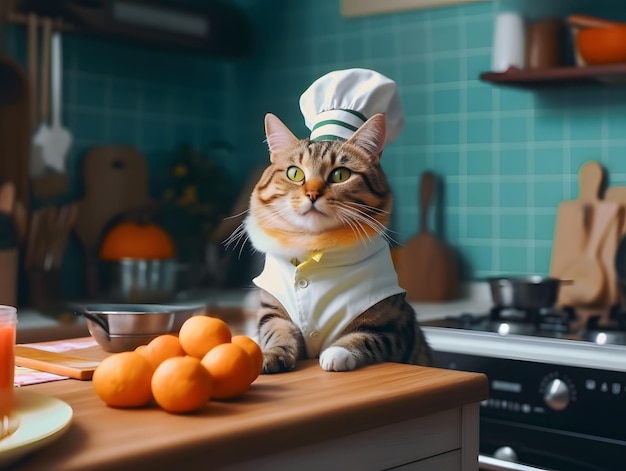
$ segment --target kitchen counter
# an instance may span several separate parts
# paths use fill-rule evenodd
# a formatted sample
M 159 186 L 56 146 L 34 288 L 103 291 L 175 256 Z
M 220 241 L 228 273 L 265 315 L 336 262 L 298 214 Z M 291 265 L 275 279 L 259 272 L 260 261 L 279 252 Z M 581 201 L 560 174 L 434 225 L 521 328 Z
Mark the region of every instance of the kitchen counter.
M 75 316 L 69 312 L 58 317 L 51 317 L 33 309 L 18 309 L 18 322 L 17 339 L 18 343 L 42 342 L 66 338 L 75 338 L 89 335 L 84 319 Z M 449 315 L 457 315 L 464 312 L 477 313 L 488 312 L 492 303 L 487 283 L 467 283 L 464 289 L 465 293 L 463 297 L 452 301 L 439 303 L 412 303 L 419 320 L 423 322 L 443 318 Z M 189 293 L 181 293 L 173 303 L 179 305 L 206 305 L 217 309 L 228 308 L 237 308 L 246 311 L 251 311 L 255 302 L 255 297 L 252 290 L 246 289 L 236 290 L 214 290 Z M 250 335 L 254 335 L 253 331 L 245 332 Z
M 385 469 L 397 466 L 418 470 L 477 470 L 479 403 L 488 396 L 487 378 L 481 374 L 389 363 L 374 365 L 349 373 L 331 373 L 323 371 L 316 360 L 300 362 L 295 372 L 260 376 L 245 396 L 232 401 L 210 401 L 200 412 L 184 415 L 169 414 L 155 406 L 137 409 L 116 409 L 105 406 L 93 391 L 91 382 L 71 379 L 27 386 L 26 390 L 56 397 L 68 403 L 74 410 L 72 426 L 58 440 L 17 463 L 14 470 L 107 470 L 132 469 L 169 470 L 183 467 L 187 469 L 360 469 Z

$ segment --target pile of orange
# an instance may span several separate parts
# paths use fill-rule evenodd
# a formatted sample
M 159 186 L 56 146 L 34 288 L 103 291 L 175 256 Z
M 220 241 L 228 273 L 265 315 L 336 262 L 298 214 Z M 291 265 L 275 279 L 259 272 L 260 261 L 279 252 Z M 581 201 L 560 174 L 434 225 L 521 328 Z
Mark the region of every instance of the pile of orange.
M 261 372 L 263 361 L 261 349 L 253 339 L 244 335 L 232 335 L 228 326 L 222 319 L 200 315 L 189 318 L 182 326 L 178 335 L 162 335 L 133 351 L 114 354 L 104 359 L 95 370 L 92 379 L 95 392 L 107 405 L 114 407 L 142 407 L 153 401 L 164 410 L 176 413 L 189 412 L 202 408 L 212 399 L 228 399 L 244 395 Z

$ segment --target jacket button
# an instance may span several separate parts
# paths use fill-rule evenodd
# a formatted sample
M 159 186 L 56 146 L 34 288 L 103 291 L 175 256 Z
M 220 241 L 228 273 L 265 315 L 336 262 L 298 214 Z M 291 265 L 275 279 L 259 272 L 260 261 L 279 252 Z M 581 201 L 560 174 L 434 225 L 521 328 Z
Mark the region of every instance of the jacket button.
M 297 284 L 299 288 L 305 288 L 307 287 L 309 283 L 308 280 L 304 279 L 300 279 Z

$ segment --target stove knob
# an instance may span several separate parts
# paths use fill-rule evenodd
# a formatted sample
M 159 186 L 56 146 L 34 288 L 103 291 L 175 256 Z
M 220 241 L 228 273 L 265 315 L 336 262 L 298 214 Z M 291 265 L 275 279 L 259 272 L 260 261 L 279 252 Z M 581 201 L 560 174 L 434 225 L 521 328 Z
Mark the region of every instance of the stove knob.
M 569 405 L 570 399 L 570 393 L 568 385 L 562 380 L 557 378 L 549 381 L 546 386 L 544 391 L 543 398 L 546 404 L 552 409 L 558 411 L 565 409 Z

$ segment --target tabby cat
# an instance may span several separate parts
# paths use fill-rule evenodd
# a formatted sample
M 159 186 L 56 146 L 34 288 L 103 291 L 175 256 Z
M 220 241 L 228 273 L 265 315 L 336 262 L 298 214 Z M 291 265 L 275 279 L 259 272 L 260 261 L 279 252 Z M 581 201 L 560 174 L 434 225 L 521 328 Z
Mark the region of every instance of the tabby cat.
M 387 361 L 431 365 L 431 352 L 411 306 L 405 299 L 405 292 L 398 285 L 390 254 L 386 231 L 392 204 L 391 193 L 380 165 L 386 130 L 384 114 L 372 116 L 349 140 L 322 141 L 300 140 L 274 115 L 266 114 L 265 127 L 270 154 L 270 162 L 252 192 L 248 215 L 242 227 L 256 249 L 266 254 L 265 269 L 254 281 L 260 289 L 258 336 L 264 357 L 263 373 L 277 373 L 293 369 L 298 359 L 319 357 L 320 366 L 326 371 L 348 371 L 370 364 Z

